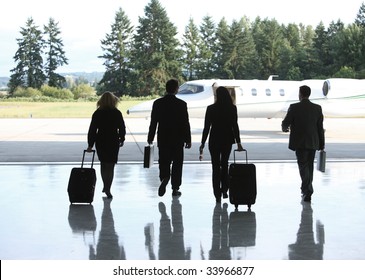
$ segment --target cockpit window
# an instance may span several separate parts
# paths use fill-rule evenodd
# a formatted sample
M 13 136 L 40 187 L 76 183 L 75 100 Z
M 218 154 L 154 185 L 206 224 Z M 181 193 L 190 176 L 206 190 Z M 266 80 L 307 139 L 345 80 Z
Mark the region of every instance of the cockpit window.
M 204 91 L 204 87 L 201 85 L 194 84 L 190 84 L 184 83 L 186 84 L 181 85 L 179 89 L 178 94 L 194 94 L 199 93 Z

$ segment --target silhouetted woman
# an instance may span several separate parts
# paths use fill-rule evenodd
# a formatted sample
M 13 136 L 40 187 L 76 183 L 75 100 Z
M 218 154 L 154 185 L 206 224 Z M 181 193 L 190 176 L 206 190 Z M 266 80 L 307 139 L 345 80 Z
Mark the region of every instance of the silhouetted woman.
M 112 92 L 104 92 L 97 103 L 97 109 L 93 114 L 88 133 L 88 147 L 87 151 L 91 152 L 92 148 L 95 144 L 98 157 L 101 164 L 101 174 L 104 186 L 103 191 L 109 199 L 113 197 L 110 191 L 114 175 L 114 168 L 118 159 L 119 147 L 123 146 L 126 132 L 124 120 L 121 112 L 116 108 L 119 100 Z
M 228 162 L 233 144 L 237 143 L 237 150 L 243 150 L 241 143 L 238 122 L 237 109 L 234 104 L 227 88 L 221 86 L 216 89 L 216 102 L 206 108 L 205 122 L 201 140 L 200 153 L 202 154 L 209 133 L 209 150 L 211 155 L 213 192 L 217 203 L 221 203 L 221 197 L 228 198 Z

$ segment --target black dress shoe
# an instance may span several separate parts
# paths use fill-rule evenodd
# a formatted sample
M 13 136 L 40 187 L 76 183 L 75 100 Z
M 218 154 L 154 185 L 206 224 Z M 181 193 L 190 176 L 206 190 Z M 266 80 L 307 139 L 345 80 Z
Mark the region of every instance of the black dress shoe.
M 181 196 L 181 192 L 177 190 L 173 190 L 172 195 L 173 196 Z
M 108 199 L 112 199 L 113 197 L 111 193 L 109 192 L 111 191 L 105 191 L 105 193 Z
M 309 194 L 303 196 L 303 201 L 306 202 L 311 202 L 311 195 Z
M 164 178 L 161 182 L 158 192 L 158 194 L 161 198 L 165 193 L 166 191 L 166 187 L 169 181 L 169 178 Z

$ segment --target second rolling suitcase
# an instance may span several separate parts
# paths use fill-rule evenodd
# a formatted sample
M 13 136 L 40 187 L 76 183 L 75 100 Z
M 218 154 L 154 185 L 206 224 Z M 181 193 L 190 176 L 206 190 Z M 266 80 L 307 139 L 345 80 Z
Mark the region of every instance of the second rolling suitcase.
M 239 151 L 234 150 L 234 163 L 230 164 L 229 169 L 229 199 L 231 204 L 235 205 L 236 209 L 238 208 L 238 205 L 247 205 L 249 210 L 251 207 L 251 205 L 255 204 L 257 192 L 256 179 L 256 168 L 254 164 L 249 164 L 247 156 L 247 150 L 243 150 L 246 154 L 246 163 L 237 163 L 235 153 Z
M 92 151 L 93 155 L 92 156 L 91 167 L 84 167 L 84 162 L 86 150 L 84 150 L 83 155 L 81 167 L 77 168 L 73 168 L 70 175 L 68 187 L 68 191 L 69 199 L 71 203 L 87 203 L 91 204 L 93 201 L 96 182 L 96 173 L 93 167 L 94 160 L 95 154 L 95 150 Z

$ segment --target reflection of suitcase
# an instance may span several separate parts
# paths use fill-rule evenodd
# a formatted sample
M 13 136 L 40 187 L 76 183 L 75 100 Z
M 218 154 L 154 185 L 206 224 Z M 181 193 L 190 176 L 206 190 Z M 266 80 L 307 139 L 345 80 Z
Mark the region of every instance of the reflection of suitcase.
M 245 212 L 241 212 L 237 210 L 230 213 L 229 218 L 229 231 L 228 229 L 229 237 L 229 247 L 246 247 L 255 246 L 256 236 L 256 216 L 254 212 L 249 211 Z
M 84 150 L 83 155 L 82 161 L 81 168 L 73 168 L 70 175 L 68 187 L 68 191 L 69 199 L 71 203 L 92 203 L 94 195 L 96 180 L 96 173 L 93 167 L 94 160 L 95 154 L 95 150 L 92 151 L 93 155 L 92 156 L 91 168 L 87 168 L 83 167 L 84 165 L 84 161 L 86 150 Z
M 71 228 L 73 233 L 82 234 L 86 234 L 84 233 L 89 232 L 91 233 L 95 232 L 97 227 L 97 223 L 95 215 L 93 206 L 91 205 L 75 205 L 71 204 L 69 208 L 69 213 L 68 218 L 69 224 Z
M 68 221 L 73 233 L 76 235 L 82 235 L 84 240 L 85 245 L 90 246 L 95 246 L 95 232 L 97 228 L 97 223 L 95 215 L 93 205 L 70 204 L 69 209 Z
M 243 150 L 246 154 L 246 163 L 236 163 L 235 154 L 237 150 L 234 150 L 234 163 L 230 164 L 229 169 L 229 198 L 231 204 L 235 205 L 236 209 L 238 208 L 238 205 L 248 205 L 249 210 L 251 207 L 251 205 L 255 204 L 257 191 L 256 182 L 256 169 L 254 164 L 249 164 L 247 157 L 247 150 Z

